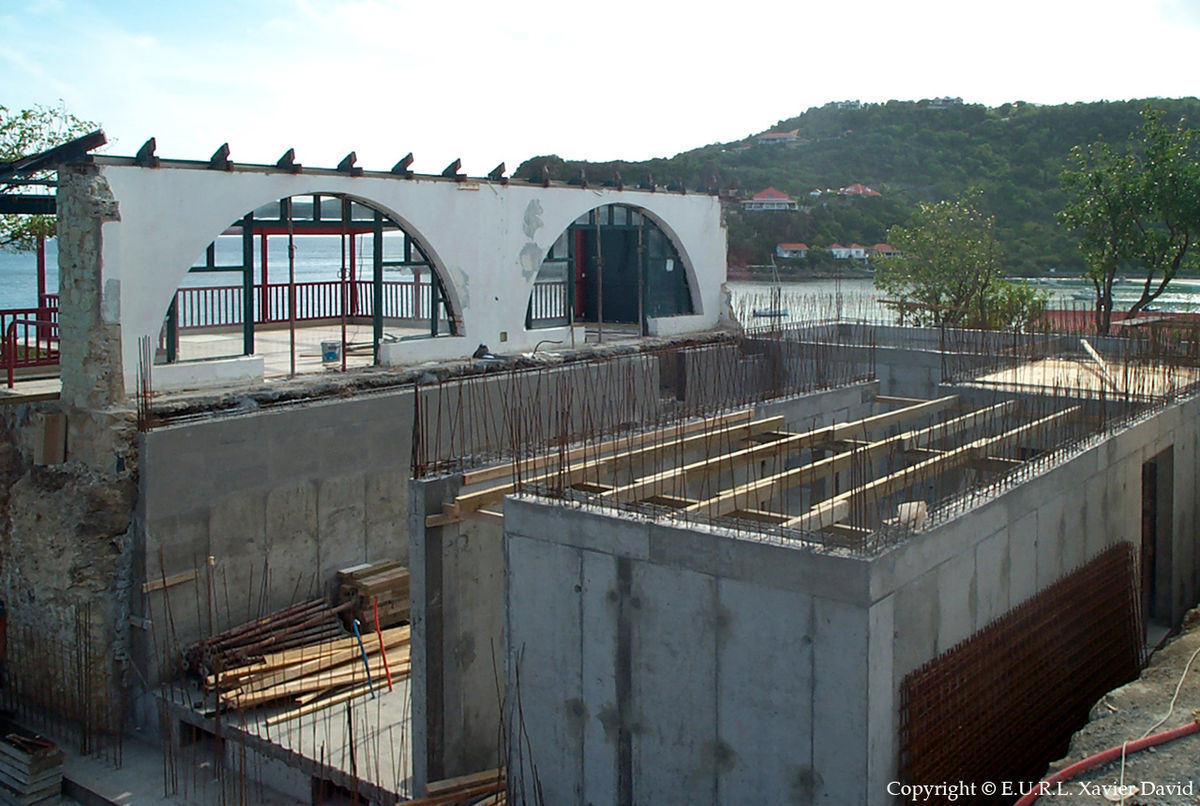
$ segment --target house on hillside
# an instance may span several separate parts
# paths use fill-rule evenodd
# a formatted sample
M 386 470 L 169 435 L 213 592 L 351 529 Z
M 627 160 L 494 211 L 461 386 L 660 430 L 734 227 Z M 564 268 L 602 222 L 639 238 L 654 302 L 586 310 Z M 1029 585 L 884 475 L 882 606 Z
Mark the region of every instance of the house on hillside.
M 870 248 L 871 256 L 895 256 L 900 254 L 899 250 L 892 246 L 886 243 L 877 243 Z
M 827 247 L 827 250 L 833 255 L 834 259 L 842 260 L 843 259 L 849 259 L 851 255 L 851 248 L 837 243 L 835 243 Z
M 866 260 L 868 256 L 867 252 L 867 248 L 856 243 L 853 243 L 848 247 L 849 251 L 849 258 L 857 260 Z
M 786 194 L 772 187 L 767 188 L 753 195 L 751 199 L 742 201 L 742 210 L 747 211 L 784 210 L 798 210 L 798 203 Z
M 794 129 L 787 132 L 770 132 L 759 136 L 755 139 L 758 145 L 784 145 L 799 142 L 798 129 Z
M 837 194 L 842 195 L 881 196 L 881 194 L 872 188 L 861 183 L 856 182 L 848 186 L 839 189 Z
M 776 256 L 787 259 L 806 258 L 809 248 L 805 243 L 779 243 L 776 247 Z

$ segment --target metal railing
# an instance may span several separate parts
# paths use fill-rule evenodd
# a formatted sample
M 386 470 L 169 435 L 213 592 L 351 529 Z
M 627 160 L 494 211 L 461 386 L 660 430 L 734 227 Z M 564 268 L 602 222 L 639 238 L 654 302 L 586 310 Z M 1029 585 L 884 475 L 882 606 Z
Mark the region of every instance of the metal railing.
M 14 388 L 16 368 L 56 365 L 59 363 L 58 336 L 58 322 L 47 319 L 25 318 L 7 318 L 3 338 L 3 358 L 6 370 L 8 388 Z M 0 316 L 11 314 L 10 310 L 0 312 Z M 22 329 L 21 337 L 18 339 L 18 328 Z

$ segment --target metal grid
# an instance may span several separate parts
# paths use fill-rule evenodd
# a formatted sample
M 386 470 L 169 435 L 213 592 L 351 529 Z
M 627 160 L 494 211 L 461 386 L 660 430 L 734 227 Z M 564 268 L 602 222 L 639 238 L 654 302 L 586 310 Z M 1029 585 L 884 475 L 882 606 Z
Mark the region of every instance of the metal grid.
M 1065 754 L 1071 734 L 1085 723 L 1091 706 L 1106 692 L 1136 677 L 1142 664 L 1142 631 L 1133 548 L 1125 543 L 1112 547 L 962 643 L 908 675 L 901 685 L 900 733 L 902 778 L 912 784 L 1011 782 L 1037 783 L 1049 762 Z M 988 798 L 979 793 L 970 803 L 1009 802 L 1012 798 Z M 932 798 L 930 803 L 951 801 Z

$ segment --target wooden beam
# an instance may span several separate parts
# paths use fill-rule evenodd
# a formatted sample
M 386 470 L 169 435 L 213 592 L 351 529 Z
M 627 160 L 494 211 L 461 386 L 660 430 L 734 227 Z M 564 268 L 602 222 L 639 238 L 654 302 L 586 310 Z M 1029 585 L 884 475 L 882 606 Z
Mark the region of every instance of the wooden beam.
M 819 523 L 821 528 L 841 520 L 848 514 L 850 501 L 871 502 L 964 464 L 997 448 L 1011 443 L 1078 412 L 1081 407 L 1075 406 L 1014 428 L 997 436 L 981 438 L 965 445 L 844 492 L 813 507 L 807 512 L 788 521 L 785 525 L 803 529 L 812 529 L 811 523 Z
M 590 454 L 580 454 L 576 463 L 566 465 L 561 472 L 565 476 L 564 486 L 577 485 L 588 477 L 597 478 L 619 464 L 630 465 L 653 458 L 667 452 L 677 452 L 681 454 L 711 446 L 714 442 L 731 441 L 778 428 L 785 423 L 782 416 L 744 423 L 740 419 L 718 424 L 715 430 L 692 433 L 695 429 L 666 429 L 667 433 L 659 432 L 666 440 L 642 445 L 631 450 L 620 451 L 596 457 L 597 449 L 592 449 Z M 499 500 L 516 489 L 516 482 L 508 482 L 457 496 L 453 505 L 453 511 L 461 514 L 475 510 Z M 553 479 L 560 474 L 559 468 L 525 479 L 532 484 Z
M 924 398 L 917 398 L 887 395 L 877 395 L 874 400 L 880 403 L 902 405 L 908 406 L 925 402 Z
M 147 582 L 142 585 L 142 592 L 145 594 L 190 581 L 196 578 L 198 572 L 195 569 L 163 577 Z
M 957 396 L 950 396 L 932 401 L 926 401 L 905 409 L 865 418 L 850 423 L 824 427 L 797 434 L 790 435 L 775 441 L 708 458 L 666 471 L 646 476 L 630 484 L 615 488 L 601 496 L 621 500 L 640 500 L 650 494 L 660 493 L 668 484 L 673 488 L 685 485 L 694 475 L 733 468 L 755 460 L 784 456 L 812 445 L 853 440 L 855 436 L 909 419 L 932 414 L 949 407 L 957 402 Z
M 668 436 L 693 433 L 715 425 L 723 425 L 735 422 L 748 422 L 753 419 L 754 409 L 744 409 L 738 411 L 687 422 L 637 434 L 612 439 L 594 446 L 582 446 L 569 450 L 564 455 L 557 451 L 551 451 L 521 462 L 523 468 L 531 471 L 558 464 L 561 460 L 569 464 L 588 456 L 637 446 Z M 500 478 L 512 477 L 512 464 L 509 462 L 464 473 L 462 486 L 467 487 Z
M 1020 460 L 995 456 L 982 456 L 974 459 L 968 464 L 972 467 L 987 472 L 1004 473 L 1024 463 Z
M 688 508 L 688 512 L 697 512 L 711 516 L 719 516 L 738 508 L 739 502 L 746 505 L 748 496 L 761 501 L 761 493 L 767 490 L 769 498 L 786 489 L 849 469 L 855 463 L 930 444 L 945 437 L 963 432 L 1015 406 L 1015 401 L 1010 400 L 945 422 L 876 442 L 855 450 L 842 452 L 808 464 L 793 468 L 723 491 L 717 495 Z

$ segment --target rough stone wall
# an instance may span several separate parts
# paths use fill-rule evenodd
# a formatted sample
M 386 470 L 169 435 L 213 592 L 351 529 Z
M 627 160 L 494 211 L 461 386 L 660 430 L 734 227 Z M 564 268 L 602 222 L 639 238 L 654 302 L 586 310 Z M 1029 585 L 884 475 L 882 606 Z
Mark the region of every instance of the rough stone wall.
M 7 605 L 10 631 L 34 626 L 48 639 L 73 642 L 77 607 L 91 605 L 91 643 L 111 650 L 110 657 L 123 657 L 127 634 L 127 622 L 131 523 L 137 488 L 135 454 L 132 445 L 136 431 L 131 420 L 125 420 L 125 429 L 111 425 L 111 443 L 126 443 L 102 469 L 69 456 L 67 462 L 51 465 L 35 464 L 35 442 L 41 438 L 43 416 L 62 411 L 56 404 L 25 404 L 0 408 L 0 596 Z
M 62 390 L 61 400 L 64 404 L 84 409 L 102 408 L 122 401 L 124 396 L 120 338 L 119 279 L 103 280 L 102 229 L 104 222 L 119 221 L 118 207 L 107 181 L 93 165 L 63 167 L 60 171 L 57 197 L 60 288 L 59 292 Z

